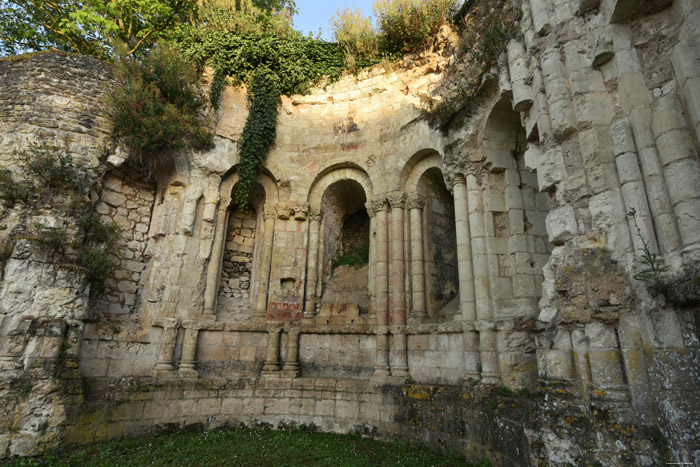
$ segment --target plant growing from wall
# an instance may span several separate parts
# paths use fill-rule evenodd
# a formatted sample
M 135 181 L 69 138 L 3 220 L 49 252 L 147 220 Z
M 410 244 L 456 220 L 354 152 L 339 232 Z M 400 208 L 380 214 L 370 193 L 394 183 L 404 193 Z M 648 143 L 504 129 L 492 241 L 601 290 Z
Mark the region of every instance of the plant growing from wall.
M 158 170 L 171 164 L 174 152 L 185 148 L 208 149 L 213 146 L 213 133 L 210 132 L 200 114 L 206 104 L 200 85 L 200 76 L 195 66 L 180 53 L 167 44 L 157 44 L 143 59 L 121 55 L 115 66 L 116 76 L 119 83 L 110 95 L 109 104 L 113 127 L 113 136 L 127 147 L 131 158 L 140 166 L 147 178 L 152 178 Z
M 459 24 L 461 36 L 459 46 L 460 53 L 469 55 L 467 62 L 469 67 L 464 74 L 465 78 L 459 86 L 457 92 L 453 92 L 438 102 L 432 100 L 428 102 L 428 109 L 426 114 L 432 125 L 443 125 L 462 109 L 470 109 L 475 105 L 479 98 L 478 92 L 485 74 L 496 64 L 499 57 L 505 50 L 507 44 L 517 33 L 517 17 L 515 13 L 506 11 L 505 2 L 500 1 L 498 5 L 485 12 L 483 3 L 471 1 L 464 3 L 455 17 Z
M 655 292 L 663 295 L 668 302 L 678 305 L 688 307 L 700 304 L 700 265 L 693 263 L 686 264 L 681 273 L 669 277 L 669 269 L 657 255 L 651 251 L 650 245 L 642 235 L 636 219 L 636 210 L 632 207 L 626 215 L 632 220 L 638 235 L 642 243 L 642 248 L 638 249 L 642 254 L 638 259 L 641 264 L 641 270 L 634 275 L 634 279 L 644 282 Z
M 114 266 L 108 256 L 115 251 L 120 235 L 119 227 L 114 222 L 105 222 L 87 197 L 88 187 L 88 177 L 76 168 L 67 150 L 45 142 L 31 147 L 29 151 L 18 154 L 20 179 L 16 180 L 7 172 L 0 172 L 0 197 L 9 205 L 8 199 L 25 204 L 30 213 L 38 213 L 40 209 L 49 209 L 55 217 L 64 220 L 64 225 L 50 225 L 37 221 L 9 233 L 2 241 L 2 260 L 8 259 L 18 238 L 23 238 L 42 243 L 48 247 L 61 266 L 76 268 L 84 273 L 89 284 L 91 297 L 103 293 L 105 281 Z M 21 200 L 10 198 L 11 191 L 22 193 Z

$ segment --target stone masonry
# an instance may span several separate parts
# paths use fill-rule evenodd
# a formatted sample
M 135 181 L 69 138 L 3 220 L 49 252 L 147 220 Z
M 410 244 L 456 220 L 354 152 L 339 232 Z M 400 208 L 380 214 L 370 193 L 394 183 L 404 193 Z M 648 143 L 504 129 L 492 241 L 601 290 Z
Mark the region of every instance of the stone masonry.
M 186 426 L 314 426 L 326 431 L 353 432 L 381 439 L 404 438 L 458 450 L 474 461 L 487 456 L 496 465 L 658 465 L 668 462 L 700 463 L 700 303 L 673 298 L 697 281 L 700 246 L 700 7 L 696 0 L 522 0 L 507 5 L 521 12 L 517 33 L 482 82 L 476 99 L 438 126 L 430 124 L 429 105 L 460 92 L 469 59 L 445 29 L 433 49 L 404 59 L 391 70 L 378 66 L 301 96 L 283 96 L 276 143 L 254 188 L 248 211 L 234 205 L 240 136 L 247 114 L 244 90 L 227 87 L 216 117 L 216 146 L 212 151 L 177 155 L 175 164 L 151 185 L 125 166 L 123 154 L 109 143 L 109 123 L 103 102 L 112 80 L 104 64 L 82 57 L 49 52 L 0 59 L 0 164 L 13 172 L 16 152 L 43 137 L 70 148 L 76 162 L 93 175 L 91 197 L 100 213 L 123 226 L 124 240 L 104 297 L 92 301 L 80 272 L 60 267 L 37 242 L 21 240 L 3 263 L 0 300 L 0 457 L 37 454 L 57 445 L 82 444 Z M 658 293 L 640 277 L 644 247 L 662 264 L 672 293 Z M 5 204 L 0 210 L 0 238 L 36 215 Z M 334 259 L 367 242 L 369 262 L 333 268 Z

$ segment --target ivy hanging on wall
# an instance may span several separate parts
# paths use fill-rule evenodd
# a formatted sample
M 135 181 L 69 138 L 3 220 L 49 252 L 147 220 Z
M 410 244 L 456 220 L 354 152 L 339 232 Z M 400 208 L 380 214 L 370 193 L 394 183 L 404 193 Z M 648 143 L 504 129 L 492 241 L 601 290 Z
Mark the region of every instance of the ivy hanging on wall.
M 304 94 L 324 78 L 330 82 L 336 81 L 346 69 L 344 48 L 339 44 L 305 36 L 295 31 L 286 34 L 268 33 L 243 33 L 232 30 L 182 27 L 175 38 L 178 47 L 186 57 L 202 66 L 211 66 L 215 71 L 210 98 L 211 105 L 217 107 L 226 76 L 231 77 L 234 85 L 243 84 L 247 86 L 249 113 L 241 139 L 239 172 L 239 181 L 235 195 L 236 203 L 243 208 L 247 205 L 252 184 L 261 171 L 276 135 L 277 117 L 281 95 Z M 381 58 L 374 56 L 358 57 L 358 67 L 365 67 L 377 64 Z

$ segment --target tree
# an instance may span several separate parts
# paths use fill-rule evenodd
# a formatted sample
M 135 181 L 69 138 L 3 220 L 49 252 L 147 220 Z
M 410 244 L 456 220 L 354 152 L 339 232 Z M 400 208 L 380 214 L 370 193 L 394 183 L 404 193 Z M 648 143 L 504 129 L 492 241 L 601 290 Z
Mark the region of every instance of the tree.
M 149 48 L 159 39 L 165 37 L 179 24 L 193 18 L 196 14 L 197 0 L 0 0 L 0 54 L 9 55 L 34 50 L 57 49 L 106 59 L 119 43 L 126 44 L 126 53 L 130 55 Z

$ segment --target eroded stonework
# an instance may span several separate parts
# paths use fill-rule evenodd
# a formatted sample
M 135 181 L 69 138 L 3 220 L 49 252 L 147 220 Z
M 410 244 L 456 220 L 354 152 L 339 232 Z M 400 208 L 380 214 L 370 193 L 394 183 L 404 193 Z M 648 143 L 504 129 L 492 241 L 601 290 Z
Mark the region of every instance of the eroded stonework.
M 224 91 L 213 151 L 178 155 L 174 165 L 148 184 L 111 145 L 103 99 L 112 79 L 104 66 L 87 58 L 50 53 L 0 59 L 0 161 L 8 169 L 16 168 L 15 153 L 42 137 L 70 146 L 77 162 L 94 173 L 91 195 L 99 213 L 122 226 L 124 236 L 105 295 L 91 302 L 81 274 L 57 266 L 41 246 L 22 239 L 5 263 L 0 288 L 0 456 L 30 455 L 60 444 L 83 444 L 167 428 L 238 425 L 285 427 L 302 425 L 381 438 L 405 437 L 459 450 L 473 460 L 488 456 L 495 465 L 651 465 L 670 461 L 700 463 L 700 365 L 697 302 L 667 300 L 634 276 L 643 270 L 639 251 L 646 244 L 687 288 L 700 255 L 700 8 L 693 0 L 643 2 L 643 9 L 622 0 L 582 1 L 529 0 L 514 5 L 521 10 L 520 32 L 485 78 L 471 106 L 435 128 L 426 115 L 427 104 L 458 92 L 468 60 L 445 35 L 433 50 L 407 59 L 392 72 L 378 67 L 303 96 L 283 97 L 276 143 L 253 189 L 249 207 L 243 211 L 231 200 L 237 183 L 238 143 L 247 112 L 244 91 L 233 87 Z M 51 213 L 32 213 L 17 205 L 0 209 L 0 219 L 7 231 Z M 368 247 L 368 263 L 341 265 L 337 259 Z

